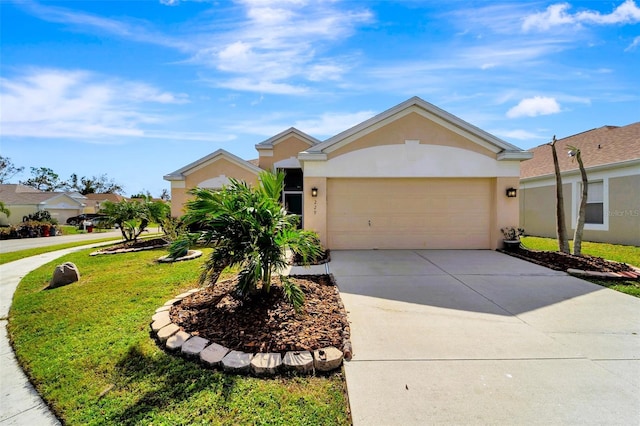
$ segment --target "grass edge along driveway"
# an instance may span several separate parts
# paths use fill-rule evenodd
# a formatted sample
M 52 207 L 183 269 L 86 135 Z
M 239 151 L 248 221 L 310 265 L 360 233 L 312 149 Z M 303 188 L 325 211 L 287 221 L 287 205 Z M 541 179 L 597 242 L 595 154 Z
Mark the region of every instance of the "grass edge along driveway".
M 283 377 L 265 380 L 251 377 L 228 376 L 167 353 L 160 349 L 149 336 L 149 321 L 156 308 L 175 295 L 194 287 L 202 260 L 159 265 L 154 261 L 166 251 L 155 250 L 119 255 L 90 257 L 88 249 L 60 258 L 28 274 L 16 290 L 9 318 L 9 332 L 18 359 L 38 390 L 56 414 L 67 424 L 256 424 L 283 425 L 350 424 L 343 375 L 338 373 L 323 377 Z M 43 291 L 54 266 L 64 261 L 75 262 L 82 276 L 79 282 L 53 290 Z

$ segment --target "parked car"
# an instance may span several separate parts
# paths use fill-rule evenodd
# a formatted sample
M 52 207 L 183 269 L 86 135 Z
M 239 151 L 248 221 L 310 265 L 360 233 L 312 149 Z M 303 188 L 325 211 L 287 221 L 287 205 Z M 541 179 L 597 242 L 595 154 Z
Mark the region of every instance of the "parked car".
M 72 225 L 74 226 L 82 224 L 85 220 L 92 221 L 95 219 L 104 220 L 109 217 L 108 216 L 101 214 L 80 214 L 80 215 L 68 218 L 66 222 L 68 225 Z

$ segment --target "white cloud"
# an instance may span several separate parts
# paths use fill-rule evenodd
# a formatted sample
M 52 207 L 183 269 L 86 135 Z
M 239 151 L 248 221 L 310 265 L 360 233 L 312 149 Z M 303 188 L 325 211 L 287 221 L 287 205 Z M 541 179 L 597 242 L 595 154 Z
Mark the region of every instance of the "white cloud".
M 531 98 L 527 98 L 520 101 L 519 104 L 509 110 L 506 115 L 510 118 L 514 118 L 526 116 L 533 117 L 541 115 L 545 115 L 554 114 L 560 112 L 560 106 L 555 98 L 535 96 Z
M 504 139 L 509 140 L 513 139 L 520 140 L 545 139 L 549 136 L 543 135 L 539 135 L 534 133 L 527 130 L 519 129 L 505 130 L 507 129 L 493 129 L 491 133 Z
M 0 134 L 4 136 L 25 136 L 55 138 L 100 138 L 112 136 L 128 136 L 145 137 L 144 125 L 162 122 L 163 118 L 155 113 L 148 112 L 148 104 L 178 104 L 188 102 L 187 95 L 165 92 L 145 83 L 106 78 L 83 70 L 33 69 L 17 77 L 0 79 L 0 91 L 3 106 L 2 110 Z
M 639 45 L 640 47 L 640 36 L 636 36 L 638 37 L 635 37 L 631 44 L 624 50 L 626 51 L 630 51 L 635 50 Z
M 543 31 L 555 26 L 570 25 L 576 25 L 589 23 L 602 25 L 621 24 L 631 24 L 640 22 L 640 10 L 633 0 L 627 0 L 608 14 L 602 14 L 597 11 L 587 10 L 572 14 L 568 12 L 571 7 L 570 3 L 559 3 L 548 6 L 545 11 L 530 15 L 525 18 L 521 28 L 525 31 L 536 29 Z

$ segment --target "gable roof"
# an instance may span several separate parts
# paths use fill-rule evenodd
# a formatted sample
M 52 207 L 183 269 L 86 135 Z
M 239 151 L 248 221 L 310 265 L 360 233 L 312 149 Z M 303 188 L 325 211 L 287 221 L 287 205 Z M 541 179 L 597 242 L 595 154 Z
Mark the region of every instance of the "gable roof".
M 313 146 L 321 142 L 317 139 L 293 127 L 288 129 L 258 144 L 254 146 L 257 150 L 272 149 L 274 145 L 276 145 L 290 136 L 293 135 L 297 136 L 299 139 L 311 146 Z
M 513 160 L 525 160 L 531 158 L 531 154 L 490 134 L 418 97 L 415 96 L 359 124 L 336 135 L 319 144 L 313 146 L 306 151 L 300 154 L 299 158 L 305 160 L 316 159 L 320 160 L 326 158 L 326 154 L 331 152 L 386 124 L 412 112 L 416 112 L 433 121 L 498 154 L 498 160 L 508 159 Z
M 577 162 L 567 155 L 567 146 L 574 146 L 580 150 L 582 159 L 586 168 L 626 162 L 640 159 L 640 121 L 626 126 L 604 126 L 561 139 L 557 140 L 556 144 L 560 169 L 563 172 L 577 170 L 578 166 Z M 548 144 L 544 144 L 530 150 L 534 155 L 533 159 L 521 164 L 521 179 L 555 174 L 551 149 Z
M 174 181 L 184 180 L 186 175 L 198 169 L 218 160 L 223 158 L 244 168 L 256 174 L 256 175 L 264 171 L 255 165 L 236 156 L 223 149 L 219 149 L 214 152 L 191 163 L 163 177 L 165 180 Z
M 31 188 L 30 191 L 24 188 L 30 188 L 19 184 L 0 184 L 0 200 L 7 205 L 29 205 L 46 204 L 51 202 L 57 198 L 66 197 L 81 206 L 83 201 L 70 196 L 69 193 L 61 192 L 46 192 Z

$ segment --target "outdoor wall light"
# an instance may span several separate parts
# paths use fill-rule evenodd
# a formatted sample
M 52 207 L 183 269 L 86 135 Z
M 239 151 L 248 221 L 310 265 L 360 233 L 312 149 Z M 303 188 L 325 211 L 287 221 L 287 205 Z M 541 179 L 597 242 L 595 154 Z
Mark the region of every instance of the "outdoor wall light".
M 313 197 L 317 197 L 318 193 L 318 189 L 317 187 L 313 187 L 312 189 L 311 187 L 311 196 Z
M 513 198 L 517 196 L 517 189 L 513 188 L 508 188 L 506 191 L 506 196 L 510 198 Z

